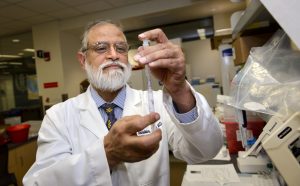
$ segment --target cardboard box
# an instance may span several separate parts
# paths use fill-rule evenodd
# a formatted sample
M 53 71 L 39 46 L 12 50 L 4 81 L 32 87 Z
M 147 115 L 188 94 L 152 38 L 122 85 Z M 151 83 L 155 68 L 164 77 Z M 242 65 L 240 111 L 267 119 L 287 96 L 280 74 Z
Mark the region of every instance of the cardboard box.
M 235 39 L 233 43 L 234 53 L 235 58 L 234 59 L 234 64 L 236 65 L 240 65 L 245 63 L 249 55 L 250 51 L 252 47 L 258 47 L 263 45 L 268 41 L 272 34 L 268 33 L 266 34 L 255 35 L 247 36 L 240 36 Z

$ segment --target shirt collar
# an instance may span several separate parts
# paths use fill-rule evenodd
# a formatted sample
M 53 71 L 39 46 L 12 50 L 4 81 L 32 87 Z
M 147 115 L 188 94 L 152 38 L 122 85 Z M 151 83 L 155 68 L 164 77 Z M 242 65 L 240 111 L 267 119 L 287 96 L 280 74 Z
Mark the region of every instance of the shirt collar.
M 124 106 L 126 95 L 126 86 L 124 86 L 120 91 L 116 97 L 111 103 L 114 103 L 115 104 L 122 109 L 124 108 Z M 98 108 L 104 104 L 107 103 L 104 99 L 103 101 L 103 99 L 92 86 L 90 86 L 91 88 L 91 93 L 92 97 L 96 104 Z

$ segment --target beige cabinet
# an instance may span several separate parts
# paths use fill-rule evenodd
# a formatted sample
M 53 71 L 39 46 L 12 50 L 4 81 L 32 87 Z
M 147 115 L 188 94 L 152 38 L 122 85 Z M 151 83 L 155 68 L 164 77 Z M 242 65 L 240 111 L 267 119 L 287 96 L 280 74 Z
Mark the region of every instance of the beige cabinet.
M 37 145 L 36 140 L 33 140 L 16 147 L 9 150 L 9 161 L 8 166 L 9 172 L 11 172 L 15 173 L 18 183 L 18 185 L 22 186 L 22 180 L 24 176 L 33 163 L 34 163 L 36 155 Z
M 173 186 L 181 186 L 182 181 L 186 170 L 187 164 L 187 163 L 174 157 L 174 156 L 170 151 L 170 185 Z

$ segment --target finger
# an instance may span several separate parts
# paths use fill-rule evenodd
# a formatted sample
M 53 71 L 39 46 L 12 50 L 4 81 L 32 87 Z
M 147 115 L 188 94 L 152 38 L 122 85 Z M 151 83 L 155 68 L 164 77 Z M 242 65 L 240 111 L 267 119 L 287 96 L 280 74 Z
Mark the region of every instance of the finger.
M 143 48 L 140 50 L 138 52 L 134 57 L 134 59 L 142 64 L 146 64 L 154 61 L 158 59 L 178 58 L 184 60 L 184 55 L 180 47 L 176 45 L 169 43 L 167 44 L 159 44 L 144 48 Z
M 135 136 L 131 138 L 129 143 L 130 143 L 137 149 L 135 150 L 143 151 L 147 152 L 146 151 L 150 152 L 157 148 L 158 145 L 159 147 L 159 143 L 162 138 L 162 133 L 160 129 L 158 129 L 149 134 L 144 136 Z
M 159 68 L 162 69 L 167 69 L 171 72 L 177 73 L 184 72 L 184 63 L 181 63 L 179 59 L 173 59 L 167 58 L 169 59 L 160 59 L 153 61 L 150 64 L 149 62 L 149 67 L 152 69 L 150 70 Z
M 172 71 L 173 68 L 173 70 L 177 69 L 184 68 L 184 64 L 185 58 L 184 60 L 184 55 L 178 52 L 179 51 L 175 49 L 171 49 L 167 48 L 168 49 L 161 50 L 157 50 L 149 51 L 147 48 L 147 51 L 143 51 L 139 54 L 138 58 L 139 57 L 137 61 L 143 64 L 149 64 L 149 66 L 155 68 L 155 67 L 166 68 Z M 142 57 L 140 56 L 145 55 Z
M 140 46 L 137 50 L 138 54 L 142 56 L 144 56 L 150 53 L 156 52 L 157 51 L 161 51 L 172 47 L 172 43 L 158 43 L 160 44 L 156 44 L 148 46 Z
M 124 122 L 128 123 L 126 125 L 126 132 L 133 134 L 134 134 L 139 131 L 140 131 L 150 125 L 157 121 L 160 117 L 158 113 L 154 113 L 154 112 L 144 116 L 128 117 L 125 118 L 128 120 Z
M 140 137 L 136 136 L 130 136 L 126 141 L 126 150 L 122 152 L 121 160 L 127 162 L 135 162 L 143 160 L 148 158 L 153 154 L 156 152 L 159 147 L 159 143 L 162 137 L 161 138 L 161 133 L 160 129 L 147 136 Z
M 138 35 L 138 38 L 141 40 L 148 39 L 153 41 L 157 41 L 159 43 L 163 43 L 168 41 L 168 38 L 167 37 L 161 29 L 156 29 L 148 31 L 147 31 Z

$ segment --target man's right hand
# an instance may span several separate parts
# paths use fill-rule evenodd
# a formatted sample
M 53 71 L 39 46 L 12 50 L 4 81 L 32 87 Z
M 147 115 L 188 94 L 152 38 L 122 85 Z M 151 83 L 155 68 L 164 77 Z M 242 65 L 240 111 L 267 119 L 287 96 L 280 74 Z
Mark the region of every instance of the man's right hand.
M 110 130 L 108 134 L 104 138 L 104 146 L 109 166 L 112 168 L 118 164 L 122 162 L 137 162 L 148 158 L 156 152 L 159 147 L 159 143 L 162 137 L 161 130 L 156 130 L 150 134 L 143 136 L 137 136 L 136 133 L 142 130 L 149 125 L 157 121 L 160 117 L 158 113 L 150 113 L 150 114 L 143 116 L 138 115 L 128 116 L 122 118 L 116 122 Z

